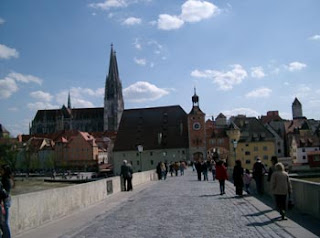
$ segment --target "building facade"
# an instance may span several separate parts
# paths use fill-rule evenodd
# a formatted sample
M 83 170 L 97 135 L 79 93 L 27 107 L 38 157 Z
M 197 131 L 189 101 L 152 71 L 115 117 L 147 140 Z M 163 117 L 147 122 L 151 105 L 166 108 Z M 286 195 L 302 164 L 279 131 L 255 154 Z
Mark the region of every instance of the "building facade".
M 166 107 L 145 108 L 125 110 L 122 116 L 114 147 L 114 170 L 115 174 L 119 174 L 121 165 L 124 159 L 132 164 L 134 172 L 155 169 L 158 163 L 167 161 L 168 163 L 178 161 L 189 160 L 188 147 L 188 138 L 187 115 L 183 109 L 179 106 L 164 106 Z

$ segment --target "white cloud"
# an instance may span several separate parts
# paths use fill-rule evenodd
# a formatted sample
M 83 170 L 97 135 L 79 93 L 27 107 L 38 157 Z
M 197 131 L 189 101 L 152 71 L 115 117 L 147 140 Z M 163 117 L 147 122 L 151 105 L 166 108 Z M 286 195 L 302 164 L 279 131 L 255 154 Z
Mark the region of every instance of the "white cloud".
M 320 35 L 316 34 L 317 35 L 314 35 L 310 37 L 309 36 L 309 40 L 320 40 Z
M 129 4 L 126 3 L 128 2 L 124 0 L 106 0 L 106 1 L 99 3 L 93 3 L 89 4 L 90 7 L 103 10 L 109 10 L 111 8 L 116 8 L 125 7 Z
M 30 95 L 32 97 L 39 100 L 49 102 L 52 100 L 53 96 L 49 93 L 41 91 L 33 91 L 35 92 L 31 92 Z
M 130 17 L 125 20 L 123 22 L 124 25 L 131 25 L 129 26 L 133 25 L 136 25 L 141 24 L 142 20 L 140 18 Z
M 12 112 L 18 111 L 18 108 L 16 107 L 12 107 L 7 109 L 10 111 L 14 111 Z
M 2 18 L 0 18 L 0 25 L 5 23 L 5 20 Z
M 146 59 L 142 59 L 144 58 L 139 59 L 135 57 L 134 60 L 135 63 L 139 65 L 143 65 L 142 66 L 146 65 Z
M 56 105 L 52 105 L 51 103 L 45 102 L 36 102 L 34 103 L 28 103 L 27 106 L 30 110 L 34 111 L 44 109 L 54 109 L 59 107 Z
M 18 87 L 16 83 L 12 78 L 7 77 L 5 78 L 0 80 L 0 99 L 5 98 L 9 98 L 14 92 L 18 91 Z
M 249 117 L 257 117 L 261 115 L 261 114 L 254 110 L 249 108 L 234 108 L 236 109 L 222 111 L 223 114 L 227 117 L 235 116 L 240 115 L 245 115 Z
M 306 98 L 310 96 L 311 96 L 312 89 L 308 86 L 304 84 L 300 84 L 295 87 L 295 91 L 294 93 L 295 97 L 302 98 Z
M 158 88 L 157 86 L 156 86 L 147 82 L 140 81 L 133 84 L 123 90 L 123 93 L 126 101 L 127 100 L 133 102 L 137 102 L 139 103 L 149 101 L 153 101 L 159 99 L 164 96 L 170 93 L 167 89 Z
M 134 47 L 139 50 L 143 49 L 142 48 L 142 46 L 139 39 L 137 38 L 136 38 L 133 44 L 134 44 Z
M 165 30 L 173 30 L 181 28 L 185 22 L 198 22 L 204 19 L 206 19 L 218 14 L 219 14 L 220 10 L 218 7 L 211 3 L 206 1 L 196 0 L 187 0 L 181 7 L 181 14 L 177 16 L 175 15 L 164 14 L 160 14 L 157 21 L 158 29 Z M 154 22 L 150 22 L 150 24 L 154 24 Z
M 182 8 L 181 19 L 186 22 L 198 22 L 204 19 L 210 18 L 211 17 L 215 14 L 219 14 L 219 8 L 213 4 L 209 2 L 205 1 L 192 0 L 188 0 L 183 4 L 181 8 Z
M 272 91 L 271 89 L 267 88 L 261 88 L 254 90 L 246 94 L 246 97 L 249 98 L 265 98 L 269 97 Z
M 220 90 L 230 90 L 234 87 L 232 86 L 239 84 L 247 77 L 247 73 L 245 69 L 240 65 L 238 64 L 234 64 L 236 65 L 231 65 L 232 69 L 232 70 L 225 72 L 224 71 L 208 70 L 203 71 L 195 70 L 191 72 L 191 76 L 198 78 L 203 78 L 212 79 L 214 83 L 218 85 Z
M 260 66 L 258 67 L 252 67 L 251 70 L 251 77 L 256 78 L 262 78 L 266 76 L 262 67 Z
M 307 68 L 307 65 L 303 63 L 299 62 L 295 61 L 297 62 L 292 62 L 287 66 L 286 67 L 290 72 L 299 71 L 305 68 L 306 66 Z
M 165 30 L 171 30 L 178 29 L 183 26 L 184 22 L 184 21 L 180 19 L 180 18 L 176 16 L 172 16 L 167 14 L 160 14 L 157 22 L 158 24 L 158 29 Z
M 0 59 L 9 59 L 13 57 L 14 58 L 18 58 L 19 56 L 19 54 L 17 50 L 13 48 L 7 47 L 6 45 L 0 44 Z
M 73 87 L 70 89 L 71 105 L 71 106 L 76 108 L 87 107 L 94 107 L 93 103 L 89 101 L 88 102 L 88 98 L 93 97 L 91 98 L 99 97 L 103 98 L 104 94 L 104 88 L 98 88 L 97 90 L 93 90 L 89 88 Z M 59 105 L 66 105 L 67 103 L 69 91 L 67 89 L 56 94 L 55 97 L 56 100 Z
M 29 75 L 25 75 L 15 72 L 11 72 L 7 77 L 11 78 L 18 82 L 28 83 L 33 82 L 31 83 L 36 83 L 40 85 L 42 84 L 42 79 L 39 78 L 35 76 Z

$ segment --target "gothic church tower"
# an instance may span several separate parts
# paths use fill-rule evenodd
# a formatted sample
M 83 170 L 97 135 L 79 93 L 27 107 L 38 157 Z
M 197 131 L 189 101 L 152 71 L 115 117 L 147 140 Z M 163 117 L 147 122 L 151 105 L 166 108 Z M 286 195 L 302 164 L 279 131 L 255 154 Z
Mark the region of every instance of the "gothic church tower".
M 109 66 L 109 71 L 108 75 L 106 79 L 105 89 L 104 106 L 104 131 L 117 131 L 120 123 L 121 118 L 124 108 L 124 104 L 122 92 L 122 86 L 119 75 L 117 61 L 116 57 L 116 53 L 113 49 L 113 45 L 111 45 L 110 61 Z

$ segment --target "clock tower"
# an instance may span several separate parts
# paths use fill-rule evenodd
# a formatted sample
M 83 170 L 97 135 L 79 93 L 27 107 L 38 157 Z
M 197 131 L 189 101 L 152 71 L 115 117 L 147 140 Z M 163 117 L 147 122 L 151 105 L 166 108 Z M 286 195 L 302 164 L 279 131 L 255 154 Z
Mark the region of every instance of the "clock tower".
M 199 98 L 196 93 L 196 89 L 194 89 L 194 94 L 192 97 L 192 105 L 193 103 L 192 109 L 188 115 L 188 124 L 189 146 L 189 157 L 192 161 L 196 161 L 204 159 L 206 159 L 206 138 L 205 117 L 205 113 L 202 112 L 199 106 Z

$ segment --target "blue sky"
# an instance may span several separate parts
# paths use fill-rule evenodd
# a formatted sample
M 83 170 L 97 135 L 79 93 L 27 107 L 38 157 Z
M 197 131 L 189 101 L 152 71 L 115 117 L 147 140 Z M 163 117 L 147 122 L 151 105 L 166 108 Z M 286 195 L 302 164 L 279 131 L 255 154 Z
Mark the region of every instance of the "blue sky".
M 116 51 L 120 75 L 122 82 L 126 109 L 170 105 L 181 105 L 187 113 L 191 110 L 191 99 L 195 86 L 200 99 L 200 107 L 209 117 L 216 116 L 221 112 L 228 116 L 242 114 L 249 116 L 260 116 L 271 110 L 278 110 L 282 118 L 291 119 L 291 104 L 296 96 L 303 105 L 303 113 L 307 118 L 319 119 L 320 91 L 320 1 L 272 0 L 229 0 L 204 1 L 196 0 L 55 0 L 0 0 L 0 122 L 14 135 L 28 132 L 28 126 L 38 109 L 47 109 L 58 108 L 67 103 L 67 93 L 71 92 L 72 107 L 103 107 L 104 86 L 109 64 L 110 44 L 113 43 Z

